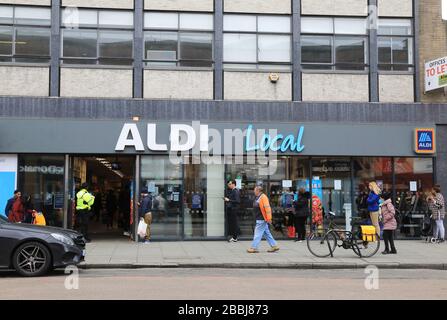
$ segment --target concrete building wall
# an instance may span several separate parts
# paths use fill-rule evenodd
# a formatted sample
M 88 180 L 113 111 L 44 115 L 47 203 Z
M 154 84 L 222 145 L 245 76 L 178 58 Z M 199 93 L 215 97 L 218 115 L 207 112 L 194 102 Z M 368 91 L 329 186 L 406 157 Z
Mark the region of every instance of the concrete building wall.
M 144 98 L 151 99 L 189 99 L 208 100 L 213 99 L 214 94 L 213 87 L 213 71 L 193 71 L 171 70 L 144 70 Z
M 224 0 L 224 12 L 230 12 L 253 13 L 263 13 L 286 14 L 291 14 L 291 0 Z
M 8 4 L 27 5 L 36 5 L 47 6 L 51 6 L 51 0 L 1 0 L 0 3 L 1 4 Z
M 383 74 L 379 76 L 379 102 L 414 102 L 414 75 L 387 75 Z
M 378 12 L 379 16 L 386 17 L 413 17 L 413 0 L 378 0 Z M 426 1 L 420 1 L 422 3 Z
M 350 16 L 348 15 L 357 16 L 366 16 L 368 11 L 368 0 L 317 0 L 319 1 L 311 0 L 302 0 L 302 15 L 331 15 L 329 16 L 339 15 Z
M 134 7 L 134 1 L 132 0 L 93 0 L 95 1 L 89 0 L 62 0 L 62 6 L 88 7 L 97 8 L 102 8 L 125 9 L 133 9 Z
M 61 97 L 94 97 L 117 98 L 132 98 L 133 94 L 133 74 L 132 70 L 111 69 L 101 69 L 61 68 L 60 83 L 60 93 Z
M 276 83 L 272 83 L 269 79 L 269 73 L 265 72 L 229 72 L 224 72 L 224 100 L 252 100 L 275 101 L 291 101 L 292 97 L 292 73 L 279 73 L 279 79 Z
M 441 19 L 441 1 L 435 0 L 425 0 L 423 1 L 419 1 L 420 23 L 419 44 L 419 61 L 421 73 L 420 79 L 421 97 L 421 102 L 439 102 L 443 103 L 447 102 L 447 97 L 444 93 L 444 89 L 438 89 L 424 94 L 424 61 L 428 61 L 447 56 L 447 33 L 446 22 Z
M 165 10 L 186 11 L 195 11 L 214 12 L 214 0 L 144 0 L 144 6 L 146 10 Z
M 0 66 L 0 95 L 7 96 L 49 96 L 49 67 L 30 67 Z
M 302 73 L 302 91 L 303 101 L 314 101 L 363 102 L 369 101 L 369 79 L 367 74 L 324 74 Z

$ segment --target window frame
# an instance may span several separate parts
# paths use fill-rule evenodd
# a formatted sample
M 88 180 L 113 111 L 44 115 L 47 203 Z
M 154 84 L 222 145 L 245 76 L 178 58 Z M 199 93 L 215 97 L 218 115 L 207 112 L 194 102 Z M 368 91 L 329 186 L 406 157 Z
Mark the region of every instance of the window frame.
M 0 59 L 5 59 L 10 61 L 2 61 L 0 60 L 0 64 L 23 64 L 44 65 L 48 66 L 50 64 L 51 54 L 51 45 L 52 41 L 51 36 L 51 24 L 52 26 L 51 14 L 50 12 L 50 16 L 49 25 L 30 24 L 20 23 L 16 23 L 16 7 L 24 8 L 35 9 L 33 8 L 52 10 L 46 6 L 15 5 L 16 4 L 1 4 L 2 7 L 8 7 L 12 8 L 12 17 L 10 23 L 0 22 L 0 27 L 6 27 L 10 28 L 12 33 L 11 36 L 11 54 L 9 55 L 0 54 Z M 48 33 L 48 55 L 19 54 L 16 54 L 17 29 L 27 29 L 46 30 Z M 31 61 L 16 61 L 21 59 L 26 59 Z
M 256 62 L 230 61 L 226 61 L 223 57 L 223 66 L 224 70 L 230 70 L 241 69 L 245 71 L 255 70 L 258 71 L 266 71 L 275 69 L 277 67 L 281 67 L 285 69 L 280 71 L 288 71 L 292 72 L 293 60 L 293 22 L 291 14 L 269 14 L 265 13 L 261 14 L 255 13 L 225 13 L 224 16 L 251 16 L 256 18 L 256 31 L 226 31 L 223 28 L 222 37 L 223 41 L 222 50 L 223 54 L 225 51 L 225 46 L 224 39 L 226 34 L 239 35 L 237 34 L 254 35 L 256 38 Z M 268 61 L 259 61 L 259 37 L 264 35 L 283 36 L 288 36 L 290 40 L 289 52 L 290 60 L 289 62 Z M 259 17 L 284 17 L 289 18 L 290 28 L 290 32 L 275 32 L 259 31 Z
M 397 20 L 404 20 L 410 22 L 410 26 L 411 34 L 407 35 L 401 34 L 381 34 L 378 26 L 377 33 L 377 65 L 379 73 L 395 73 L 414 74 L 415 70 L 415 29 L 414 18 L 390 18 L 386 17 L 384 18 L 379 18 L 379 26 L 380 24 L 380 20 L 390 20 L 388 21 Z M 409 57 L 411 52 L 412 63 L 393 63 L 393 51 L 392 47 L 393 39 L 409 39 L 411 42 L 411 46 L 408 46 L 409 52 Z M 391 46 L 387 48 L 389 48 L 391 52 L 391 63 L 380 63 L 379 50 L 379 39 L 385 39 L 390 40 Z M 406 70 L 396 69 L 398 70 L 393 69 L 396 67 L 406 67 Z M 386 69 L 382 68 L 386 66 Z
M 301 39 L 304 37 L 316 37 L 314 38 L 323 37 L 330 38 L 331 42 L 331 63 L 326 63 L 314 62 L 316 63 L 303 62 L 302 58 L 303 56 L 303 46 L 301 46 L 301 60 L 300 62 L 303 72 L 329 72 L 352 73 L 368 73 L 370 66 L 370 48 L 369 41 L 370 37 L 366 27 L 367 17 L 338 16 L 303 16 L 300 18 L 322 18 L 331 20 L 332 28 L 332 33 L 324 32 L 319 33 L 311 32 L 301 32 L 300 35 Z M 337 63 L 336 46 L 336 42 L 337 38 L 341 39 L 346 38 L 361 39 L 365 42 L 364 55 L 364 63 Z M 365 34 L 336 33 L 336 19 L 353 20 L 365 19 Z M 347 66 L 347 65 L 361 68 L 363 69 L 346 68 L 338 69 L 337 66 Z M 317 66 L 321 68 L 315 68 L 314 66 Z
M 69 67 L 76 66 L 99 67 L 105 67 L 132 68 L 134 64 L 134 55 L 135 45 L 134 41 L 135 21 L 135 15 L 134 10 L 107 8 L 81 8 L 85 11 L 91 11 L 96 12 L 96 26 L 78 26 L 75 28 L 71 28 L 63 25 L 63 11 L 68 7 L 61 7 L 60 24 L 60 40 L 61 48 L 60 61 L 62 66 Z M 65 30 L 95 31 L 96 35 L 96 58 L 86 57 L 80 57 L 64 56 L 64 36 Z M 100 56 L 100 32 L 107 32 L 107 31 L 127 33 L 131 34 L 132 54 L 130 58 L 122 57 L 104 57 Z M 100 21 L 100 12 L 106 12 L 108 11 L 125 12 L 133 14 L 133 22 L 132 27 L 128 27 L 126 28 L 114 26 L 110 27 L 101 26 Z M 119 64 L 101 63 L 101 61 L 124 61 L 129 62 L 126 64 Z M 94 62 L 92 63 L 80 63 L 77 61 L 81 61 Z M 68 61 L 76 61 L 75 63 L 71 63 Z
M 143 65 L 145 69 L 189 69 L 210 70 L 214 70 L 215 56 L 215 45 L 214 47 L 215 33 L 214 26 L 215 16 L 213 13 L 193 11 L 167 11 L 145 10 L 144 15 L 147 13 L 169 13 L 177 15 L 177 28 L 169 28 L 163 27 L 159 28 L 151 27 L 147 27 L 143 22 Z M 175 60 L 158 60 L 146 58 L 146 35 L 151 32 L 168 33 L 175 33 L 177 40 L 177 55 Z M 181 59 L 181 34 L 203 34 L 211 36 L 211 60 L 206 60 L 201 59 L 199 60 Z M 181 14 L 193 14 L 208 15 L 212 16 L 213 26 L 212 30 L 204 30 L 185 28 L 181 28 Z M 191 62 L 209 62 L 211 66 L 187 66 L 181 65 L 182 61 Z M 144 16 L 143 20 L 145 20 Z

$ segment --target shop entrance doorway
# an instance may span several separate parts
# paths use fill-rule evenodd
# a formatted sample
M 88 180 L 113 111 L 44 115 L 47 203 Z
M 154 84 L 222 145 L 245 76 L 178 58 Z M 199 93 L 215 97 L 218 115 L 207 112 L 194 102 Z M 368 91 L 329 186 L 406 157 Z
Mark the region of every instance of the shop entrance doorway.
M 82 183 L 86 182 L 89 186 L 88 191 L 95 196 L 95 201 L 92 208 L 88 225 L 88 234 L 91 239 L 116 238 L 131 238 L 133 230 L 131 226 L 134 214 L 133 209 L 133 200 L 135 176 L 135 156 L 105 156 L 76 156 L 71 158 L 71 200 L 72 205 L 69 223 L 75 229 L 78 227 L 75 214 L 76 200 L 76 194 L 80 189 Z

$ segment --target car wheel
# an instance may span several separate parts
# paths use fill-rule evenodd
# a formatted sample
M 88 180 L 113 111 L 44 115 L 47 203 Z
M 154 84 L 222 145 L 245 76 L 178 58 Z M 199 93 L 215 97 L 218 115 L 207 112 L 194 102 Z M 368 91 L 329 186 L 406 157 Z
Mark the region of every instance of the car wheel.
M 48 249 L 42 244 L 38 242 L 29 242 L 23 244 L 16 249 L 13 256 L 13 266 L 17 273 L 23 276 L 31 277 L 40 276 L 46 274 L 49 270 L 51 266 L 51 255 Z

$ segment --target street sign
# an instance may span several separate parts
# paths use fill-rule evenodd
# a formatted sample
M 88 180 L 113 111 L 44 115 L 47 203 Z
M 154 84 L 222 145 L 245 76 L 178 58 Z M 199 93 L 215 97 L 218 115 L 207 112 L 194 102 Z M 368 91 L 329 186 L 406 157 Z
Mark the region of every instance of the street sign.
M 431 91 L 440 88 L 447 86 L 447 57 L 445 57 L 430 61 L 425 63 L 425 92 Z

